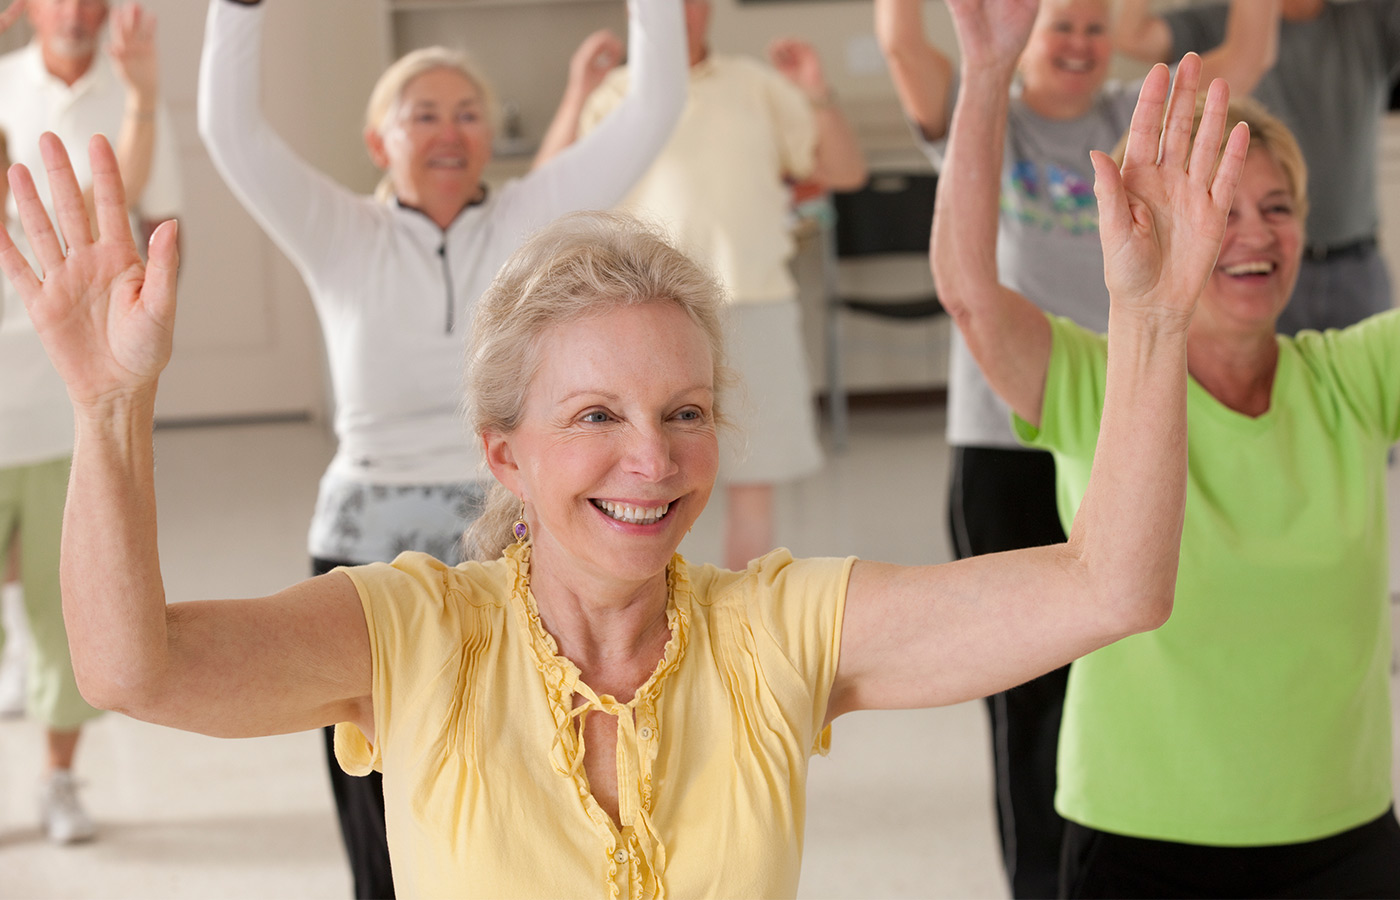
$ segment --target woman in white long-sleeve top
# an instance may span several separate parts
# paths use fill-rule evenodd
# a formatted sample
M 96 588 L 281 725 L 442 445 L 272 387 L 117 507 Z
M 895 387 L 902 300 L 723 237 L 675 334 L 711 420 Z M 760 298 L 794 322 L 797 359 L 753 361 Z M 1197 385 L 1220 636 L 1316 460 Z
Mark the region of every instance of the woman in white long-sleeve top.
M 308 540 L 315 574 L 340 566 L 392 560 L 401 551 L 418 550 L 455 563 L 460 536 L 481 503 L 485 470 L 457 415 L 462 351 L 474 304 L 501 265 L 529 233 L 571 210 L 611 207 L 646 169 L 664 144 L 684 104 L 686 79 L 683 23 L 678 0 L 632 0 L 629 5 L 630 56 L 638 74 L 627 100 L 598 132 L 547 166 L 493 191 L 480 180 L 492 154 L 492 102 L 483 80 L 462 55 L 436 47 L 411 53 L 386 70 L 370 99 L 365 137 L 370 155 L 386 176 L 375 197 L 358 194 L 336 183 L 295 155 L 262 116 L 259 78 L 263 11 L 257 2 L 214 0 L 210 8 L 200 76 L 199 126 L 213 161 L 235 194 L 297 267 L 309 287 L 324 333 L 336 403 L 337 453 L 322 481 Z M 392 891 L 384 842 L 380 785 L 346 777 L 331 763 L 344 832 L 356 874 L 358 896 L 383 896 Z M 379 862 L 361 865 L 362 852 Z M 369 835 L 359 834 L 367 816 Z

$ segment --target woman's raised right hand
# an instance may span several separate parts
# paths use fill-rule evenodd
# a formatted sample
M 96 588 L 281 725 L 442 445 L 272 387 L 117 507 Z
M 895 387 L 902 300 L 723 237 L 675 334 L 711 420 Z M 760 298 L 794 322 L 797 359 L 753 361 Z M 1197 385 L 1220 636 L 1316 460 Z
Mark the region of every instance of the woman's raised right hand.
M 1039 11 L 1040 0 L 948 0 L 961 52 L 968 66 L 1014 67 L 1029 38 Z
M 114 405 L 148 393 L 153 396 L 157 379 L 170 357 L 174 322 L 178 257 L 175 222 L 165 222 L 153 233 L 149 248 L 149 263 L 142 263 L 132 237 L 123 187 L 114 153 L 104 136 L 94 136 L 89 146 L 99 238 L 94 239 L 81 191 L 61 140 L 46 132 L 39 142 L 52 193 L 57 232 L 36 191 L 32 177 L 22 164 L 11 167 L 9 179 L 25 234 L 43 276 L 36 275 L 7 232 L 0 230 L 0 266 L 17 290 L 50 357 L 79 413 L 108 414 Z

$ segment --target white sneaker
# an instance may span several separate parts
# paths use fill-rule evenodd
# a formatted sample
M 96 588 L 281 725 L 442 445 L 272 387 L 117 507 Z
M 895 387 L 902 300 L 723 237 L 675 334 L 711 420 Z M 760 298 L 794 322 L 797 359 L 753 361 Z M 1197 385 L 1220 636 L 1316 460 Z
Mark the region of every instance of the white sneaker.
M 77 782 L 70 770 L 58 770 L 51 773 L 41 792 L 41 820 L 50 842 L 63 845 L 92 840 L 96 835 L 96 828 L 91 818 L 82 806 L 77 794 Z

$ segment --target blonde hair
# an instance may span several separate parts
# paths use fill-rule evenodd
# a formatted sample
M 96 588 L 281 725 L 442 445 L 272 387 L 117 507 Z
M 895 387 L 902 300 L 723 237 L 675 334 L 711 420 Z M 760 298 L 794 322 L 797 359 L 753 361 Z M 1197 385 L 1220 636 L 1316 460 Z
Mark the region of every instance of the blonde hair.
M 1283 174 L 1294 204 L 1294 214 L 1300 223 L 1306 223 L 1309 206 L 1307 187 L 1307 167 L 1300 146 L 1289 128 L 1257 101 L 1246 97 L 1231 100 L 1228 106 L 1225 131 L 1226 136 L 1240 122 L 1246 123 L 1250 131 L 1250 151 L 1261 149 L 1268 152 Z M 1198 98 L 1192 129 L 1193 139 L 1201 124 L 1205 100 L 1203 95 Z M 1121 166 L 1126 148 L 1126 133 L 1113 151 L 1112 158 Z
M 538 232 L 512 255 L 477 304 L 467 353 L 464 412 L 477 439 L 487 432 L 509 434 L 519 425 L 530 385 L 540 364 L 539 338 L 551 327 L 625 307 L 659 302 L 676 304 L 699 327 L 709 343 L 714 360 L 716 394 L 733 379 L 724 363 L 724 290 L 714 275 L 668 243 L 660 234 L 633 217 L 611 212 L 584 212 L 567 215 Z M 499 482 L 491 487 L 482 513 L 464 536 L 463 557 L 484 560 L 497 558 L 513 538 L 509 531 L 522 506 L 519 500 Z M 714 417 L 722 421 L 717 400 Z
M 392 64 L 383 72 L 371 92 L 366 111 L 366 127 L 380 132 L 398 107 L 409 84 L 416 78 L 433 70 L 445 69 L 458 73 L 476 88 L 488 121 L 494 126 L 497 120 L 497 110 L 494 92 L 477 65 L 465 52 L 440 46 L 432 46 L 411 51 Z M 392 186 L 387 173 L 376 188 L 375 197 L 386 203 L 392 196 Z

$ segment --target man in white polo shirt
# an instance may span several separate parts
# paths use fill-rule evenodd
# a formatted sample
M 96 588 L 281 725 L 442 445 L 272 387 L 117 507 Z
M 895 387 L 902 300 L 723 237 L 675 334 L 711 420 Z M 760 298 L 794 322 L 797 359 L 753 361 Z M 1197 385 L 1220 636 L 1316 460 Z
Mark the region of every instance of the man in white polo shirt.
M 73 417 L 65 391 L 47 359 L 23 307 L 10 290 L 0 293 L 0 580 L 13 579 L 22 584 L 23 610 L 31 633 L 26 704 L 29 714 L 47 729 L 47 774 L 41 794 L 41 818 L 49 839 L 64 844 L 92 839 L 96 828 L 78 800 L 72 769 L 81 726 L 97 713 L 79 695 L 69 660 L 59 594 L 58 561 L 61 524 L 73 438 Z M 13 161 L 27 165 L 43 198 L 50 195 L 37 141 L 44 131 L 54 131 L 70 148 L 85 148 L 92 134 L 102 132 L 114 141 L 136 222 L 145 228 L 174 215 L 180 198 L 174 143 L 159 104 L 153 18 L 134 4 L 114 11 L 110 52 L 98 52 L 99 39 L 109 11 L 105 0 L 28 0 L 28 15 L 36 36 L 26 48 L 0 57 L 0 122 Z M 74 152 L 73 163 L 81 183 L 91 182 L 86 152 Z M 0 193 L 4 219 L 14 222 L 13 206 Z M 14 5 L 0 15 L 0 27 L 13 20 Z
M 27 13 L 35 38 L 23 48 L 0 57 L 0 127 L 7 133 L 12 161 L 25 164 L 34 175 L 41 197 L 48 201 L 49 194 L 46 174 L 39 156 L 38 138 L 44 131 L 53 131 L 70 149 L 74 170 L 81 184 L 90 184 L 86 147 L 91 135 L 102 132 L 115 142 L 128 118 L 155 117 L 154 145 L 149 175 L 141 191 L 128 190 L 128 201 L 144 236 L 159 222 L 177 215 L 180 204 L 180 179 L 176 146 L 168 118 L 157 98 L 154 53 L 136 65 L 117 66 L 107 53 L 99 52 L 102 32 L 110 11 L 107 0 L 28 0 Z M 150 15 L 134 5 L 116 11 L 124 25 L 129 19 L 139 28 L 152 22 Z

